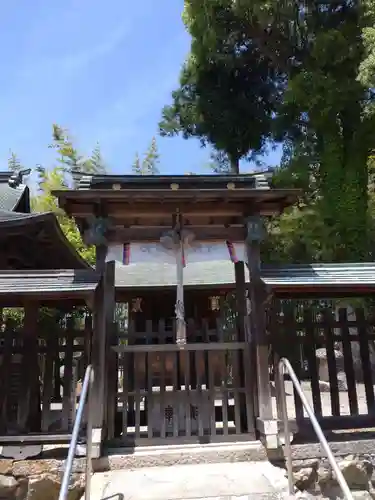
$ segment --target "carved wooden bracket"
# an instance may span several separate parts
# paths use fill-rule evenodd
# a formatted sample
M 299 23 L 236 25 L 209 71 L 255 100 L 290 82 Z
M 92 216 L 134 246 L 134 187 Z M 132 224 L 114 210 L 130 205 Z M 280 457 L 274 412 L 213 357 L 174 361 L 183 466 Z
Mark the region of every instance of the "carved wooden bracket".
M 98 246 L 103 245 L 107 245 L 107 238 L 106 238 L 108 231 L 111 226 L 111 222 L 109 218 L 103 217 L 91 216 L 87 218 L 88 228 L 84 231 L 83 238 L 85 245 L 94 245 Z

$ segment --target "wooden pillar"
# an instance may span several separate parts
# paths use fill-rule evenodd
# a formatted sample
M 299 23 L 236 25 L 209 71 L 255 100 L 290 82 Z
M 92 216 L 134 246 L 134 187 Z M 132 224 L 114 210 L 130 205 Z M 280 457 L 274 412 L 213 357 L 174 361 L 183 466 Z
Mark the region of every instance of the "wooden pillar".
M 41 432 L 41 404 L 39 380 L 38 343 L 38 332 L 37 327 L 39 303 L 32 301 L 26 303 L 24 309 L 24 326 L 23 337 L 24 341 L 23 352 L 23 387 L 26 392 L 19 403 L 18 416 L 18 423 L 20 427 L 29 432 Z
M 115 322 L 115 308 L 116 304 L 115 293 L 115 262 L 106 263 L 105 277 L 106 329 L 106 367 L 105 406 L 106 435 L 107 439 L 111 439 L 115 437 L 115 424 L 117 409 L 118 377 L 118 353 L 111 348 L 118 345 L 118 335 L 117 326 Z
M 251 405 L 247 404 L 248 398 L 253 401 L 255 371 L 252 362 L 252 358 L 251 354 L 252 350 L 252 346 L 250 342 L 247 313 L 246 283 L 245 270 L 245 263 L 241 261 L 235 264 L 236 298 L 237 325 L 237 340 L 241 342 L 248 342 L 249 344 L 247 352 L 237 352 L 238 358 L 239 374 L 242 386 L 245 387 L 246 394 L 240 394 L 240 408 L 241 432 L 245 432 L 251 434 L 255 439 L 255 420 L 254 403 Z M 244 366 L 250 360 L 251 366 Z M 252 413 L 247 416 L 247 412 Z
M 108 376 L 107 371 L 107 364 L 109 349 L 109 323 L 113 323 L 114 301 L 114 262 L 105 264 L 107 249 L 106 245 L 98 245 L 96 257 L 96 269 L 101 275 L 100 283 L 95 293 L 93 321 L 92 356 L 92 364 L 94 369 L 93 400 L 93 457 L 100 457 L 101 445 L 105 436 L 107 420 L 107 413 L 106 409 Z
M 256 421 L 257 429 L 264 444 L 269 448 L 278 448 L 278 429 L 277 420 L 273 418 L 271 390 L 269 372 L 268 340 L 266 334 L 266 320 L 264 303 L 265 299 L 265 289 L 262 283 L 260 274 L 261 268 L 260 245 L 265 235 L 265 232 L 261 217 L 258 215 L 247 218 L 246 223 L 247 236 L 246 239 L 246 246 L 250 278 L 250 284 L 249 288 L 251 304 L 250 321 L 251 342 L 255 352 L 254 358 L 256 363 L 257 403 L 257 419 Z

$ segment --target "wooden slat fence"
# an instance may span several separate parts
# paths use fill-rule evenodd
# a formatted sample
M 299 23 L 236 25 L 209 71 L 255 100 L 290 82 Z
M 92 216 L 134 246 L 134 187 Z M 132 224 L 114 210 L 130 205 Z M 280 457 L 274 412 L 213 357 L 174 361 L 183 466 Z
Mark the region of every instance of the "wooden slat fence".
M 72 322 L 68 322 L 65 329 L 58 325 L 46 331 L 38 330 L 37 338 L 31 338 L 23 332 L 22 328 L 15 328 L 11 322 L 4 324 L 0 336 L 0 436 L 30 433 L 63 433 L 71 431 L 75 415 L 77 399 L 80 389 L 80 385 L 89 356 L 92 330 L 91 317 L 87 315 L 84 327 L 80 330 L 75 329 Z
M 303 304 L 295 302 L 283 307 L 273 308 L 273 316 L 269 324 L 270 358 L 270 371 L 272 380 L 279 359 L 283 356 L 288 358 L 302 383 L 303 388 L 314 409 L 316 415 L 325 429 L 374 428 L 375 406 L 374 386 L 375 382 L 375 335 L 373 319 L 367 317 L 363 308 L 353 309 L 349 307 L 329 307 L 311 303 Z M 286 375 L 288 410 L 291 420 L 295 419 L 300 430 L 309 425 L 300 400 L 293 392 L 292 384 Z M 280 414 L 277 404 L 276 394 L 274 392 L 274 415 Z

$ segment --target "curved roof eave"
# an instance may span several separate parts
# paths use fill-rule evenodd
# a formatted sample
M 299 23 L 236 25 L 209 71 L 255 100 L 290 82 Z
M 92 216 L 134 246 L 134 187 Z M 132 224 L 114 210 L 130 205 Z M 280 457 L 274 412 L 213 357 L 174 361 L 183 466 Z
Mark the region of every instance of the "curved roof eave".
M 53 212 L 35 213 L 27 214 L 0 210 L 0 228 L 8 228 L 24 226 L 32 224 L 37 224 L 42 222 L 49 226 L 54 233 L 56 238 L 59 240 L 67 255 L 72 261 L 76 263 L 75 269 L 92 269 L 92 266 L 84 259 L 79 254 L 66 237 L 61 228 L 56 216 Z

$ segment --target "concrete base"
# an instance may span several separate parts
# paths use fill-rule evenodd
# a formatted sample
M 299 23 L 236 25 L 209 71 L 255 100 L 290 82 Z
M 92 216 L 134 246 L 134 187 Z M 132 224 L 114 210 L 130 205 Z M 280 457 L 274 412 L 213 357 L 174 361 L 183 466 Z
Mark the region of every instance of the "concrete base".
M 200 464 L 251 461 L 260 461 L 267 460 L 267 453 L 260 441 L 246 441 L 221 444 L 183 445 L 156 446 L 138 447 L 134 449 L 118 448 L 106 450 L 108 455 L 95 461 L 95 470 L 109 470 L 147 467 L 162 466 L 169 466 L 179 464 Z

